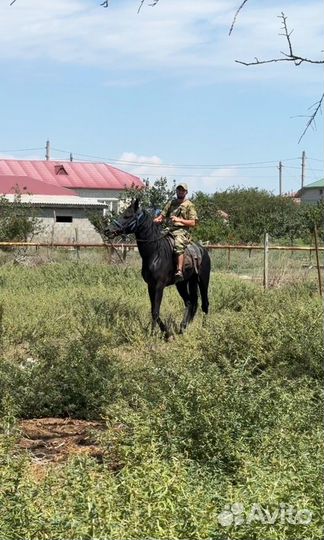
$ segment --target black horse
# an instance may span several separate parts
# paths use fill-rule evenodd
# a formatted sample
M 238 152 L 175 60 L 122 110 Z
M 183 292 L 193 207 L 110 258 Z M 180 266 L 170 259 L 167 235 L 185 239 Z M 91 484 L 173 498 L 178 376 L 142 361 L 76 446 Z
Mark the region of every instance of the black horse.
M 160 317 L 160 309 L 164 287 L 174 284 L 175 262 L 172 236 L 164 231 L 159 224 L 153 222 L 151 215 L 139 206 L 137 198 L 123 213 L 114 223 L 113 229 L 109 226 L 105 233 L 108 237 L 117 235 L 134 233 L 142 260 L 142 277 L 148 285 L 148 290 L 151 304 L 152 324 L 153 330 L 157 323 L 166 337 L 170 337 L 170 331 Z M 198 300 L 198 285 L 200 290 L 202 306 L 202 310 L 206 315 L 208 311 L 208 289 L 211 265 L 208 251 L 202 246 L 195 244 L 195 251 L 197 258 L 195 263 L 184 267 L 184 281 L 176 283 L 177 289 L 185 304 L 185 313 L 179 329 L 182 334 L 194 317 L 197 310 Z

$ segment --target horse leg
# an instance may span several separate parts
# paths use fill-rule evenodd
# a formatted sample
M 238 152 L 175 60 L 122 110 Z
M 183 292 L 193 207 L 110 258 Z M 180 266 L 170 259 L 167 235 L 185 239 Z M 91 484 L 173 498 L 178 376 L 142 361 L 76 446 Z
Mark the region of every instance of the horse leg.
M 200 265 L 198 281 L 202 304 L 202 311 L 206 314 L 208 314 L 209 303 L 208 296 L 208 291 L 210 272 L 210 259 L 208 254 L 204 254 L 201 266 Z
M 195 274 L 190 278 L 189 285 L 189 291 L 191 307 L 189 322 L 190 323 L 193 319 L 196 313 L 198 305 L 198 278 L 196 274 Z
M 163 322 L 160 317 L 160 308 L 162 300 L 163 294 L 163 287 L 158 287 L 154 285 L 148 285 L 148 289 L 151 303 L 152 327 L 152 334 L 155 329 L 157 323 L 162 333 L 163 332 L 167 337 L 171 337 L 167 327 Z
M 177 289 L 184 302 L 185 306 L 185 310 L 184 315 L 182 321 L 180 325 L 180 334 L 184 333 L 185 329 L 187 328 L 188 324 L 190 321 L 190 315 L 192 307 L 188 290 L 188 283 L 185 281 L 176 284 Z

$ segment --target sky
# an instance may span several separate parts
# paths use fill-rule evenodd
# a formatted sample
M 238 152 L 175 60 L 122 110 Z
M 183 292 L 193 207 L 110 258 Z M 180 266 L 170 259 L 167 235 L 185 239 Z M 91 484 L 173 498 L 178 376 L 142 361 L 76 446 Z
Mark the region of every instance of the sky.
M 280 51 L 287 52 L 287 40 L 281 35 L 281 13 L 285 13 L 295 54 L 322 61 L 323 25 L 323 4 L 321 0 L 249 0 L 239 14 L 231 36 L 228 31 L 241 0 L 160 0 L 154 8 L 151 0 L 145 0 L 139 12 L 140 0 L 110 0 L 108 9 L 99 6 L 102 0 L 17 0 L 10 6 L 11 0 L 0 0 L 0 32 L 1 106 L 0 157 L 10 159 L 44 159 L 46 139 L 50 141 L 52 159 L 67 160 L 71 152 L 75 161 L 94 161 L 105 162 L 153 182 L 157 177 L 166 176 L 169 183 L 187 181 L 191 193 L 199 191 L 212 193 L 234 187 L 255 187 L 279 193 L 279 161 L 282 162 L 282 192 L 297 191 L 301 185 L 301 155 L 305 151 L 305 185 L 323 177 L 323 137 L 322 114 L 317 115 L 316 129 L 310 128 L 299 144 L 298 142 L 314 105 L 323 93 L 323 64 L 303 64 L 296 67 L 290 61 L 246 67 L 234 60 L 251 61 L 256 57 L 262 60 L 280 57 Z

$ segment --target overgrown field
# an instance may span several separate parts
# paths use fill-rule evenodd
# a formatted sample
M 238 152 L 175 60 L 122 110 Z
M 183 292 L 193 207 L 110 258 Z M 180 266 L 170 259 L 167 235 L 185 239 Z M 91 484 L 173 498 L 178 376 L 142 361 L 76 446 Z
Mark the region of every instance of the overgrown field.
M 2 419 L 0 461 L 0 537 L 7 540 L 26 539 L 229 539 L 317 539 L 322 537 L 322 361 L 323 347 L 321 302 L 314 283 L 290 285 L 263 292 L 258 285 L 214 273 L 210 287 L 211 313 L 205 320 L 200 313 L 187 334 L 168 344 L 150 333 L 149 304 L 145 286 L 137 269 L 122 269 L 79 262 L 24 268 L 7 265 L 0 268 L 1 339 L 0 386 Z M 17 449 L 18 419 L 48 416 L 105 421 L 106 429 L 96 436 L 106 453 L 102 464 L 92 458 L 74 457 L 65 464 L 36 467 L 30 456 Z M 181 320 L 182 306 L 175 289 L 166 290 L 161 313 L 172 325 Z

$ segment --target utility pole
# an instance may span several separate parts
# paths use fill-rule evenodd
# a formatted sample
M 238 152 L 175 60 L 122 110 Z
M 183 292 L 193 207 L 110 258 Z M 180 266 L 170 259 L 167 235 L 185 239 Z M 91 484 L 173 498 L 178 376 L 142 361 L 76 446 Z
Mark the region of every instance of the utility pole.
M 305 170 L 305 157 L 306 159 L 305 151 L 303 151 L 302 154 L 302 159 L 301 176 L 301 188 L 305 187 L 304 186 Z
M 279 168 L 278 166 L 279 170 L 279 196 L 283 195 L 282 194 L 282 163 L 283 162 L 279 161 Z
M 46 142 L 46 151 L 45 158 L 46 160 L 50 160 L 50 142 L 48 139 Z

